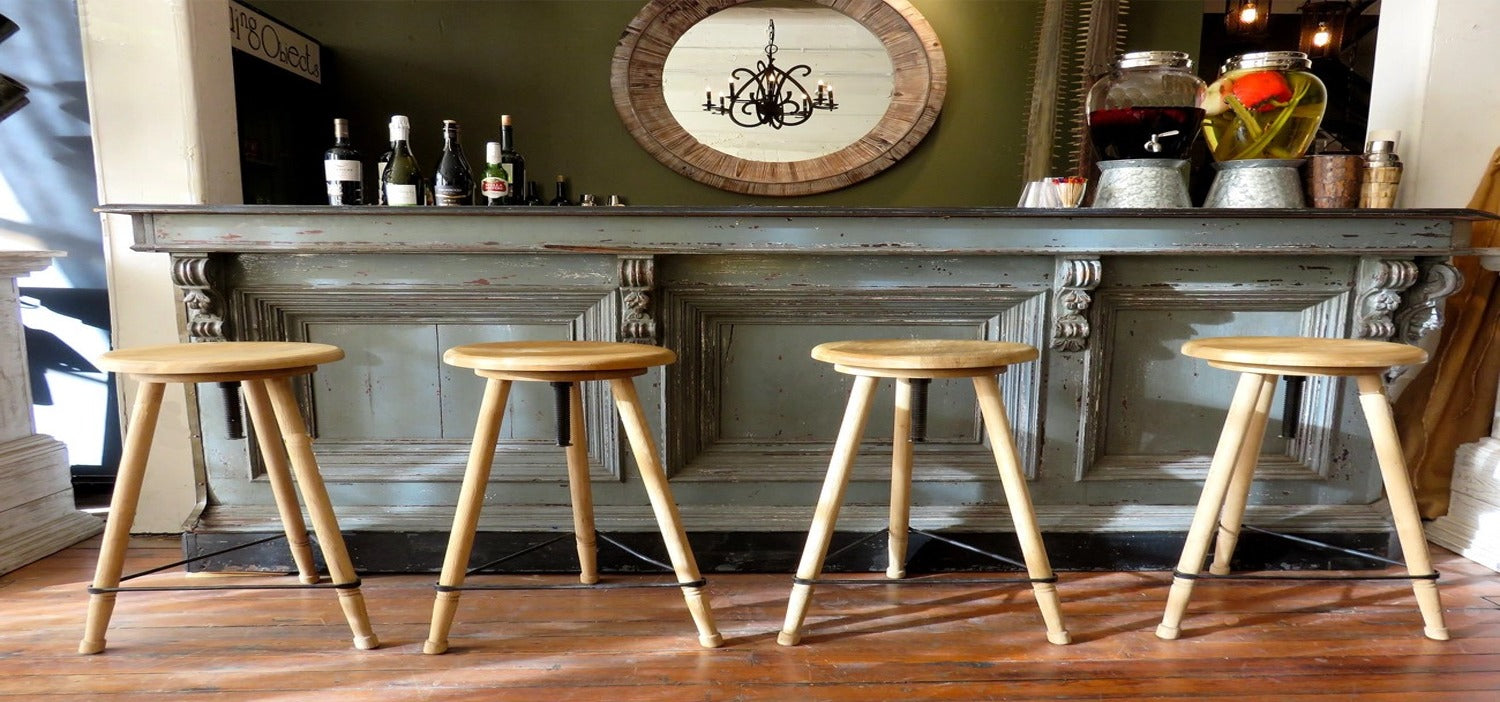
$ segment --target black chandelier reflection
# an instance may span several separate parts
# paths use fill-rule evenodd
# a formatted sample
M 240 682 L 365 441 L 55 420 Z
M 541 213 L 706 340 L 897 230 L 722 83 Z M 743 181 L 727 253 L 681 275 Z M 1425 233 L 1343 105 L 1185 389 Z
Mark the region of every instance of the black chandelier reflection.
M 728 92 L 720 94 L 715 102 L 711 88 L 705 87 L 704 111 L 729 117 L 737 125 L 748 128 L 767 125 L 775 129 L 803 124 L 810 118 L 814 110 L 834 110 L 838 108 L 832 87 L 818 80 L 815 92 L 809 92 L 796 77 L 810 78 L 811 68 L 803 63 L 784 70 L 773 63 L 776 52 L 774 20 L 768 20 L 768 40 L 765 59 L 757 62 L 755 70 L 740 66 L 731 72 Z

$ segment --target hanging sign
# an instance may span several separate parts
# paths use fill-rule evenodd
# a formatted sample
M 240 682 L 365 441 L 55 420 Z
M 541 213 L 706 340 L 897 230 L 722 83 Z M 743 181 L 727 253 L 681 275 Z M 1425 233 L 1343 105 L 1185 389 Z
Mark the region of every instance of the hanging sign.
M 320 46 L 314 39 L 272 19 L 252 8 L 234 0 L 228 2 L 232 45 L 234 49 L 258 58 L 321 85 L 321 63 Z

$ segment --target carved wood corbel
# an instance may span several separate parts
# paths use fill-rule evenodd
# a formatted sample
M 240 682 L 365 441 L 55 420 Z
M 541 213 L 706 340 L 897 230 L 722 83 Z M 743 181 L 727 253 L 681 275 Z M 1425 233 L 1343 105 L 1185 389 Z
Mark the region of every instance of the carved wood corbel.
M 189 342 L 221 342 L 232 338 L 229 322 L 225 318 L 225 296 L 220 286 L 224 264 L 223 255 L 207 254 L 171 254 L 171 275 L 173 283 L 182 291 L 182 300 L 187 313 L 185 328 Z M 219 382 L 219 386 L 224 401 L 227 436 L 232 439 L 245 439 L 238 382 Z
M 619 257 L 619 291 L 621 298 L 621 315 L 619 333 L 620 340 L 629 343 L 656 344 L 658 331 L 656 321 L 652 314 L 652 295 L 655 285 L 655 269 L 653 256 L 624 255 Z
M 1398 339 L 1410 344 L 1420 344 L 1429 336 L 1439 331 L 1444 323 L 1443 313 L 1446 298 L 1459 290 L 1464 281 L 1463 274 L 1446 259 L 1425 259 L 1418 262 L 1421 282 L 1406 291 L 1395 317 Z
M 1098 259 L 1058 258 L 1055 263 L 1054 286 L 1054 317 L 1050 347 L 1056 350 L 1074 352 L 1087 348 L 1090 327 L 1086 313 L 1092 302 L 1091 292 L 1099 285 L 1102 275 L 1102 262 Z
M 1357 285 L 1357 314 L 1353 331 L 1354 338 L 1381 340 L 1392 340 L 1396 335 L 1395 313 L 1401 305 L 1402 293 L 1417 283 L 1419 271 L 1417 264 L 1410 260 L 1365 258 L 1361 260 Z
M 212 254 L 175 254 L 171 255 L 171 276 L 173 284 L 181 290 L 183 303 L 187 313 L 185 330 L 190 342 L 215 341 L 224 341 L 231 336 L 228 322 L 225 318 L 225 296 L 218 285 L 222 277 L 223 263 L 222 257 Z

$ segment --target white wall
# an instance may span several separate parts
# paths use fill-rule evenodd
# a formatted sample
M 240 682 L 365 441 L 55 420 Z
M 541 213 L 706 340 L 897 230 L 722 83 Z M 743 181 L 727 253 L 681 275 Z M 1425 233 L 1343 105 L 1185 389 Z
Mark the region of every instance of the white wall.
M 1500 43 L 1500 3 L 1495 0 L 1384 0 L 1381 5 L 1370 120 L 1370 129 L 1391 128 L 1403 131 L 1398 151 L 1406 165 L 1398 205 L 1410 207 L 1460 207 L 1467 204 L 1492 153 L 1500 144 Z
M 239 203 L 240 188 L 226 0 L 78 0 L 100 203 Z M 107 215 L 102 218 L 116 348 L 177 342 L 180 309 L 165 254 L 131 252 L 132 228 L 128 217 Z M 193 464 L 186 398 L 181 386 L 168 386 L 134 529 L 137 533 L 178 532 L 203 499 L 202 467 Z M 127 408 L 136 395 L 134 384 L 122 385 Z

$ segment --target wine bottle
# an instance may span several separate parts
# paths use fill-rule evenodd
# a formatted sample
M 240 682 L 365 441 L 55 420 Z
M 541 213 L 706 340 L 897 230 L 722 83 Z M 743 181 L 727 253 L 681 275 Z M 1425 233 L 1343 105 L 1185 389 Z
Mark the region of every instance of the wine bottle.
M 528 180 L 526 184 L 524 204 L 530 206 L 538 206 L 543 205 L 538 186 L 535 181 Z
M 554 206 L 569 206 L 574 205 L 568 197 L 566 177 L 562 175 L 556 176 L 555 192 L 555 196 L 548 204 Z
M 500 164 L 502 151 L 500 142 L 487 142 L 485 151 L 486 155 L 486 163 L 481 182 L 481 193 L 485 199 L 484 204 L 489 206 L 502 205 L 508 192 L 507 170 Z
M 512 123 L 510 115 L 501 115 L 501 164 L 506 171 L 507 191 L 503 204 L 516 205 L 524 204 L 524 185 L 526 181 L 525 160 L 514 148 Z
M 438 206 L 465 206 L 474 204 L 474 181 L 471 169 L 463 153 L 459 138 L 459 124 L 454 120 L 443 120 L 443 150 L 433 176 L 434 204 Z
M 386 168 L 392 156 L 395 146 L 395 142 L 391 141 L 389 147 L 380 157 L 377 163 L 377 170 L 375 176 L 377 195 L 377 204 L 386 206 L 385 190 L 383 184 Z M 398 121 L 405 123 L 407 117 L 400 115 L 393 115 L 387 128 L 394 128 Z
M 348 123 L 346 119 L 339 118 L 334 120 L 334 145 L 325 152 L 325 180 L 329 205 L 363 205 L 362 165 L 359 152 L 351 147 L 348 131 Z
M 424 204 L 424 182 L 416 160 L 412 153 L 408 142 L 410 133 L 409 123 L 405 117 L 393 118 L 390 134 L 393 145 L 391 158 L 386 166 L 382 184 L 388 206 L 412 206 Z

